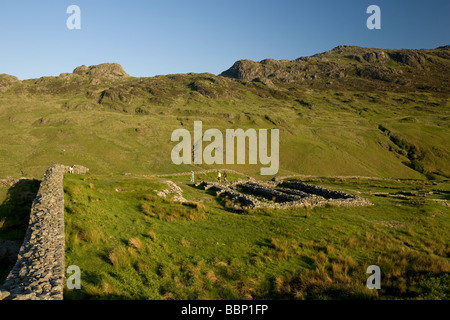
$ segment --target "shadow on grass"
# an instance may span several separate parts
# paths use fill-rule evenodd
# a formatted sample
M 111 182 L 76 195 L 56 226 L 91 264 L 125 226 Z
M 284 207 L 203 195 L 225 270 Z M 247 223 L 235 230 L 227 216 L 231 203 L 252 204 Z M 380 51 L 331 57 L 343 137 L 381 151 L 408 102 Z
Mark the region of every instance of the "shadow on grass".
M 0 206 L 0 284 L 4 281 L 16 261 L 18 252 L 23 241 L 28 226 L 31 207 L 39 189 L 40 181 L 36 180 L 26 180 L 24 179 L 17 182 L 9 188 L 6 198 Z

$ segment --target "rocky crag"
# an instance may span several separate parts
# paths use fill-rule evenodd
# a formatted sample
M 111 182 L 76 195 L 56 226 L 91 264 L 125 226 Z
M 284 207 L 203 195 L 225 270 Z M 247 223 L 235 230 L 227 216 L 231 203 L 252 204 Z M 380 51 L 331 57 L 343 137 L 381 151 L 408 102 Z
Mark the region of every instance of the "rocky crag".
M 123 70 L 122 66 L 116 63 L 103 63 L 105 64 L 96 65 L 88 67 L 84 65 L 76 68 L 73 72 L 73 74 L 80 75 L 84 75 L 96 77 L 115 79 L 125 78 L 130 76 Z
M 290 60 L 265 59 L 261 61 L 241 60 L 237 61 L 227 70 L 217 76 L 209 73 L 199 74 L 178 74 L 163 76 L 137 78 L 129 76 L 119 64 L 111 63 L 89 66 L 81 65 L 70 73 L 63 73 L 56 77 L 45 77 L 20 81 L 16 77 L 4 74 L 0 76 L 0 93 L 25 94 L 69 94 L 62 106 L 65 110 L 83 110 L 102 109 L 135 114 L 146 115 L 151 114 L 153 105 L 171 105 L 180 99 L 205 97 L 209 99 L 245 99 L 250 92 L 264 98 L 269 97 L 277 99 L 296 99 L 304 107 L 312 107 L 308 101 L 304 101 L 304 89 L 331 89 L 341 91 L 376 92 L 380 91 L 395 92 L 431 92 L 441 95 L 449 94 L 450 46 L 443 46 L 433 49 L 384 49 L 342 45 L 328 51 L 311 56 Z M 81 99 L 72 99 L 76 96 Z
M 20 82 L 17 77 L 5 74 L 0 74 L 0 93 L 4 92 L 11 88 L 12 87 L 17 83 L 21 83 Z
M 308 57 L 303 57 L 293 60 L 282 60 L 266 59 L 259 62 L 248 60 L 239 60 L 230 68 L 222 73 L 221 76 L 247 81 L 261 82 L 269 87 L 277 83 L 299 83 L 311 81 L 316 82 L 326 80 L 327 86 L 333 86 L 333 82 L 345 82 L 347 87 L 352 86 L 360 89 L 366 86 L 368 90 L 379 89 L 400 90 L 408 89 L 437 91 L 448 92 L 448 77 L 450 53 L 450 46 L 444 46 L 434 49 L 386 49 L 366 48 L 354 46 L 341 45 L 331 50 Z M 368 82 L 364 80 L 375 81 Z

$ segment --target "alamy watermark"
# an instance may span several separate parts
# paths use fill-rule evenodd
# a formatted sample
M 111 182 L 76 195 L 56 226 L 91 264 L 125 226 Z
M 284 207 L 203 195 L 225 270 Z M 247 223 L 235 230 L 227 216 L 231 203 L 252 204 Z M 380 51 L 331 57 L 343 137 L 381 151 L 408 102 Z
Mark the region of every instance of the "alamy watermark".
M 79 6 L 75 5 L 70 5 L 65 12 L 70 15 L 66 21 L 66 25 L 69 30 L 81 30 L 81 10 Z M 366 25 L 369 30 L 377 29 L 377 30 L 381 29 L 381 10 L 379 6 L 375 5 L 370 5 L 366 11 L 367 14 L 371 14 L 366 21 Z
M 81 10 L 79 6 L 75 5 L 70 5 L 65 12 L 70 15 L 66 21 L 66 25 L 69 30 L 81 30 Z M 371 14 L 366 21 L 366 25 L 369 30 L 377 29 L 381 29 L 381 10 L 379 6 L 375 5 L 370 5 L 366 11 L 367 14 Z
M 242 129 L 226 129 L 225 136 L 225 148 L 224 145 L 224 136 L 220 130 L 216 129 L 208 129 L 203 134 L 202 121 L 194 121 L 194 136 L 192 140 L 190 131 L 183 129 L 178 129 L 172 132 L 171 141 L 181 141 L 172 149 L 171 156 L 172 162 L 177 165 L 184 164 L 200 164 L 204 163 L 209 165 L 216 164 L 235 164 L 235 153 L 237 160 L 237 164 L 246 164 L 246 141 L 248 138 L 248 164 L 258 164 L 258 155 L 260 164 L 270 166 L 260 169 L 261 175 L 274 175 L 278 173 L 279 167 L 279 129 L 270 129 L 270 154 L 269 156 L 268 135 L 268 129 L 260 129 L 258 133 L 255 129 L 249 129 L 245 131 Z M 203 142 L 210 142 L 203 150 Z
M 75 5 L 72 5 L 67 8 L 66 13 L 68 14 L 72 14 L 67 18 L 66 23 L 66 25 L 69 30 L 80 30 L 81 28 L 81 10 L 79 6 Z
M 71 274 L 67 279 L 67 288 L 71 290 L 76 289 L 78 290 L 81 289 L 81 272 L 79 267 L 75 265 L 72 265 L 67 268 L 67 274 Z
M 377 289 L 377 290 L 381 289 L 381 270 L 379 266 L 375 265 L 372 265 L 367 268 L 366 273 L 371 274 L 371 276 L 367 279 L 366 286 L 370 289 Z
M 381 10 L 379 6 L 375 5 L 371 5 L 367 8 L 366 13 L 372 15 L 367 18 L 366 25 L 369 30 L 377 29 L 381 29 Z

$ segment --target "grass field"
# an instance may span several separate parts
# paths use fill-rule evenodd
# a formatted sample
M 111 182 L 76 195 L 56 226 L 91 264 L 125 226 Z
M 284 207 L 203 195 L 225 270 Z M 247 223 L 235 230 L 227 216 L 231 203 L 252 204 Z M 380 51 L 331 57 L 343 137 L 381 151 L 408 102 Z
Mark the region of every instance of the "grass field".
M 145 80 L 150 82 L 159 81 L 158 86 L 175 87 L 180 93 L 163 104 L 144 101 L 147 113 L 120 111 L 98 104 L 86 109 L 76 107 L 77 103 L 82 105 L 93 102 L 84 96 L 75 98 L 66 94 L 24 93 L 11 91 L 0 95 L 0 164 L 0 177 L 13 176 L 25 176 L 40 179 L 43 172 L 53 163 L 80 164 L 99 174 L 149 174 L 183 172 L 198 168 L 188 165 L 176 166 L 171 161 L 171 150 L 177 144 L 170 141 L 173 130 L 187 128 L 192 134 L 194 121 L 202 121 L 204 130 L 216 128 L 223 132 L 227 129 L 267 129 L 278 128 L 280 132 L 280 174 L 300 173 L 314 175 L 353 175 L 408 178 L 425 178 L 427 172 L 438 178 L 450 176 L 448 141 L 450 137 L 448 123 L 450 112 L 448 99 L 439 95 L 423 93 L 366 92 L 307 89 L 300 87 L 289 96 L 282 99 L 262 95 L 267 92 L 252 83 L 244 85 L 235 83 L 228 90 L 239 97 L 213 99 L 188 90 L 189 80 L 209 78 L 203 75 L 184 75 L 179 78 Z M 238 171 L 255 174 L 260 170 L 261 165 L 229 166 Z M 416 170 L 410 165 L 413 158 L 421 163 L 423 170 Z M 141 105 L 139 100 L 130 104 L 129 109 Z M 379 129 L 380 125 L 388 129 L 391 136 Z M 25 83 L 24 87 L 32 90 L 34 85 Z M 419 151 L 415 154 L 407 151 L 413 147 Z M 394 144 L 394 138 L 402 142 L 401 146 Z M 68 100 L 74 107 L 67 107 Z M 203 164 L 202 169 L 212 168 Z
M 449 299 L 449 209 L 442 200 L 449 200 L 450 179 L 450 110 L 448 76 L 450 51 L 449 46 L 428 50 L 390 50 L 340 46 L 332 50 L 310 57 L 288 61 L 243 62 L 242 69 L 231 67 L 227 76 L 188 73 L 144 78 L 125 77 L 112 79 L 103 65 L 103 75 L 64 74 L 60 76 L 20 81 L 8 75 L 0 75 L 0 179 L 25 177 L 40 179 L 47 168 L 56 163 L 87 166 L 92 174 L 84 177 L 72 175 L 65 178 L 67 264 L 80 266 L 82 273 L 82 291 L 66 291 L 66 299 L 322 299 L 345 298 L 390 299 Z M 299 175 L 299 179 L 368 198 L 375 205 L 368 207 L 333 207 L 280 210 L 249 210 L 243 215 L 233 214 L 228 201 L 190 185 L 187 177 L 168 176 L 182 188 L 188 203 L 180 204 L 158 197 L 155 191 L 167 188 L 161 175 L 218 168 L 213 165 L 176 165 L 171 162 L 172 131 L 185 128 L 193 133 L 194 121 L 203 121 L 203 133 L 208 129 L 280 129 L 280 167 L 277 176 Z M 39 184 L 35 181 L 26 186 L 0 187 L 0 240 L 22 241 L 31 202 Z M 374 292 L 366 288 L 366 267 L 379 264 L 383 273 L 382 289 Z M 259 175 L 262 164 L 222 166 L 261 180 L 274 178 Z M 216 180 L 212 173 L 196 179 Z M 0 279 L 9 267 L 5 263 Z
M 79 265 L 82 271 L 82 290 L 65 291 L 65 299 L 337 299 L 450 299 L 450 247 L 449 208 L 431 199 L 449 199 L 450 184 L 446 182 L 380 180 L 376 179 L 305 178 L 301 180 L 367 197 L 375 206 L 344 208 L 329 206 L 324 208 L 279 210 L 255 210 L 239 216 L 227 208 L 224 201 L 189 184 L 188 177 L 169 177 L 184 190 L 183 196 L 193 203 L 181 204 L 157 197 L 155 191 L 167 188 L 164 179 L 115 176 L 71 176 L 65 177 L 66 209 L 66 265 Z M 374 264 L 380 266 L 382 273 L 382 290 L 373 291 L 366 288 L 366 267 Z M 418 194 L 409 198 L 393 197 L 406 191 Z M 207 180 L 214 180 L 215 174 L 200 177 Z

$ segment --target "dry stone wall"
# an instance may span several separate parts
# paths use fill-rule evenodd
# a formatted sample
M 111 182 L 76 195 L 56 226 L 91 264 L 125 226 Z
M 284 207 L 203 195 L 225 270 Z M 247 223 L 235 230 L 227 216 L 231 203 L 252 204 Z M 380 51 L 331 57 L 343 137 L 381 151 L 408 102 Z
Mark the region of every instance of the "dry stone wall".
M 11 300 L 62 300 L 65 281 L 65 261 L 64 204 L 63 177 L 67 170 L 67 166 L 61 165 L 53 165 L 46 172 L 41 183 L 37 196 L 33 203 L 30 215 L 29 224 L 23 243 L 18 254 L 17 261 L 0 290 L 0 299 Z
M 74 165 L 73 168 L 73 174 L 78 174 L 82 175 L 87 174 L 89 173 L 89 169 L 83 166 L 78 165 Z

